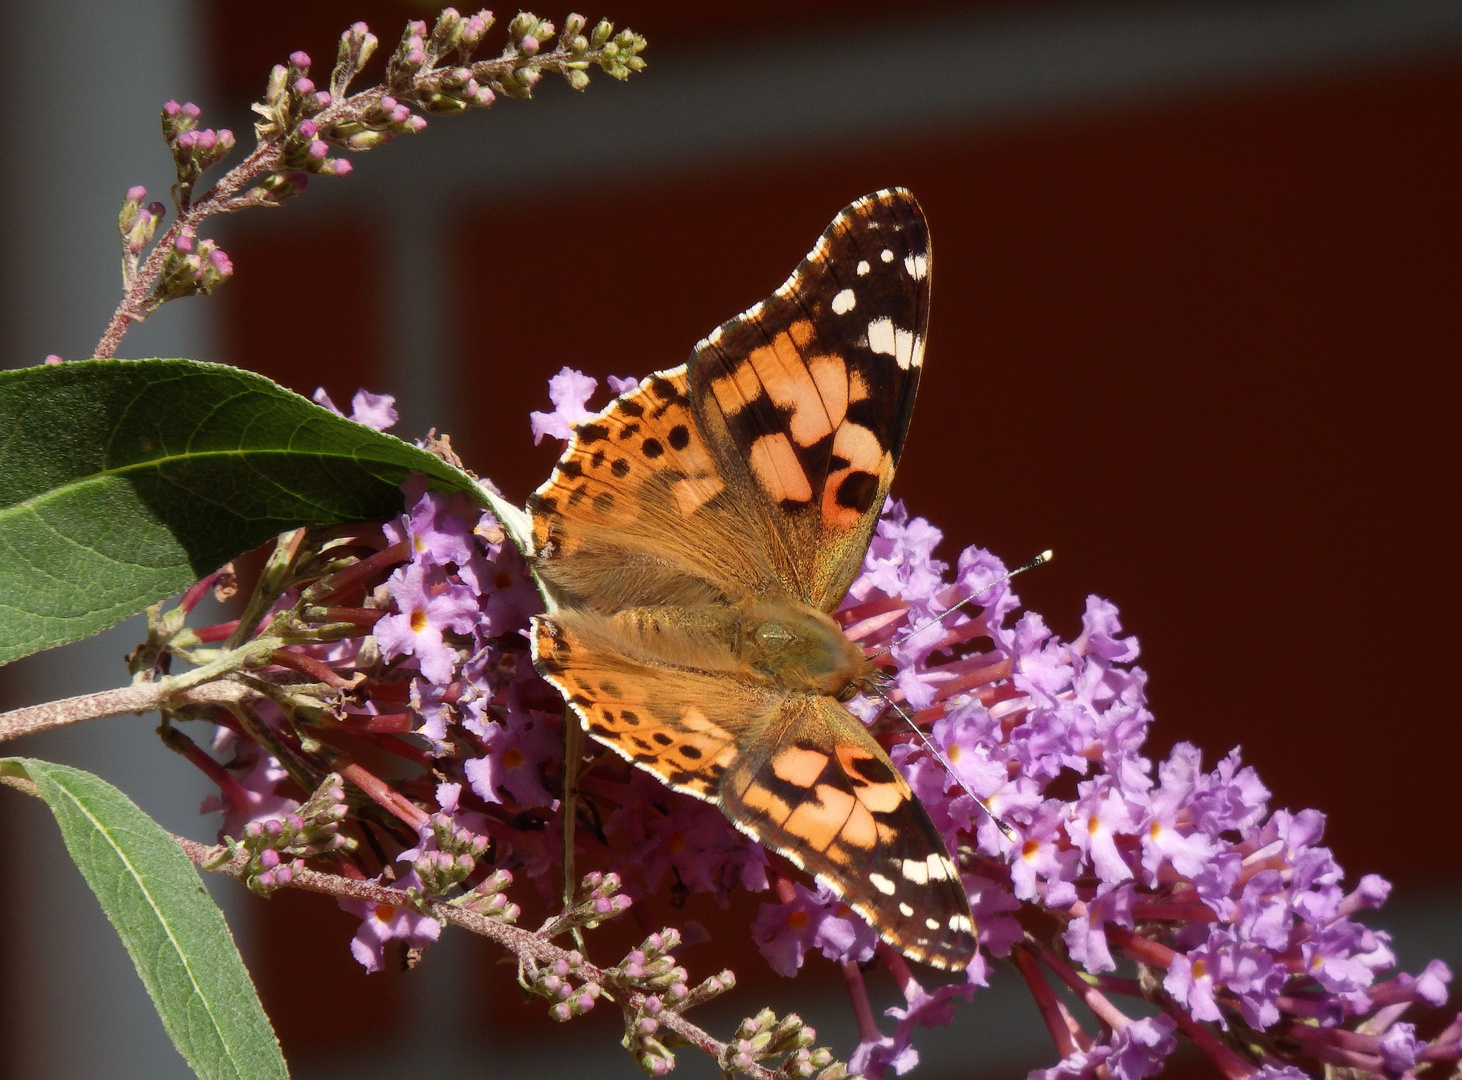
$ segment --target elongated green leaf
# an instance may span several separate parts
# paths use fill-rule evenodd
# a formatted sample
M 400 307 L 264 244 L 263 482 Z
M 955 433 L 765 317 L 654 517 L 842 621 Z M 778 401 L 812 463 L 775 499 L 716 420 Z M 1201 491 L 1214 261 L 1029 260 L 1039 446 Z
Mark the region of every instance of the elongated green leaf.
M 168 834 L 115 787 L 91 773 L 58 764 L 23 758 L 0 759 L 0 769 L 13 773 L 20 770 L 35 783 L 58 822 L 67 849 L 124 943 L 171 1039 L 190 1066 L 204 1080 L 270 1080 L 289 1076 L 279 1046 L 226 924 L 191 863 Z
M 291 527 L 382 518 L 400 511 L 403 500 L 397 486 L 413 470 L 426 473 L 437 488 L 463 490 L 481 501 L 485 496 L 472 479 L 439 459 L 395 437 L 355 424 L 250 371 L 186 360 L 92 360 L 0 372 L 0 663 L 93 634 L 181 590 L 227 561 Z

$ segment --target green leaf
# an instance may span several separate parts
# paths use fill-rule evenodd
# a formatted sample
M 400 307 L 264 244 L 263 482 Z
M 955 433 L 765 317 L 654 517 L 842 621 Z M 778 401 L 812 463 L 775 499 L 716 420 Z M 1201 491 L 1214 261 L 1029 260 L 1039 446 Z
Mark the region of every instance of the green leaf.
M 170 836 L 119 790 L 91 773 L 58 764 L 23 758 L 0 759 L 0 771 L 13 775 L 20 772 L 33 781 L 58 822 L 66 848 L 120 936 L 176 1047 L 198 1076 L 208 1080 L 287 1078 L 288 1072 L 278 1044 L 223 917 L 190 862 Z
M 399 485 L 413 469 L 427 474 L 435 488 L 462 491 L 498 510 L 503 502 L 459 470 L 406 442 L 347 420 L 256 374 L 234 368 L 179 359 L 91 360 L 0 372 L 0 663 L 91 635 L 189 586 L 232 558 L 293 527 L 385 518 L 403 509 Z

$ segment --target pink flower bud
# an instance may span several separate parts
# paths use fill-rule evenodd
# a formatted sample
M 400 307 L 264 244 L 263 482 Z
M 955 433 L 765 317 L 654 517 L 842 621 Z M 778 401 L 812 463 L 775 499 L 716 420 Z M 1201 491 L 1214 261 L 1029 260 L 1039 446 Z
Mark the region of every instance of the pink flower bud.
M 166 210 L 164 204 L 158 201 L 154 201 L 148 205 L 146 212 L 154 218 L 160 218 L 165 214 Z
M 176 144 L 186 150 L 191 150 L 198 141 L 198 132 L 191 130 L 182 132 L 177 138 Z
M 302 76 L 295 80 L 293 87 L 301 96 L 306 96 L 315 92 L 315 85 L 313 81 L 306 77 Z
M 408 127 L 411 132 L 418 133 L 426 128 L 427 122 L 426 118 L 419 115 L 412 115 L 408 122 Z M 489 89 L 488 94 L 492 93 Z
M 273 849 L 265 849 L 260 855 L 260 863 L 266 869 L 272 869 L 278 866 L 280 862 L 280 857 L 277 851 Z
M 320 91 L 315 94 L 316 103 L 322 108 L 328 106 L 332 100 L 330 93 L 326 91 Z
M 179 114 L 181 107 L 176 100 L 169 100 L 163 105 L 162 110 L 163 114 L 170 118 L 174 118 Z
M 328 145 L 322 140 L 316 139 L 311 142 L 308 152 L 308 157 L 313 160 L 322 160 L 327 157 L 329 149 Z
M 140 204 L 146 193 L 146 187 L 139 185 L 128 188 L 125 198 L 128 203 Z
M 308 69 L 311 63 L 311 59 L 307 53 L 298 50 L 293 52 L 289 55 L 290 62 L 300 69 Z
M 297 130 L 302 137 L 309 139 L 313 139 L 318 131 L 318 125 L 312 120 L 306 119 L 300 123 Z
M 491 105 L 495 100 L 495 93 L 488 87 L 482 87 L 476 96 L 475 101 L 477 105 L 484 107 Z
M 522 40 L 521 47 L 523 52 L 528 55 L 536 54 L 540 47 L 540 43 L 537 38 L 531 35 L 527 35 Z
M 63 358 L 57 354 L 47 354 L 44 360 L 45 365 L 50 365 L 59 364 L 64 362 Z
M 217 142 L 217 133 L 212 129 L 206 129 L 200 132 L 196 141 L 198 148 L 205 151 L 213 149 Z
M 220 249 L 215 249 L 209 256 L 210 265 L 220 277 L 229 277 L 233 272 L 233 267 L 230 259 L 225 252 Z
M 175 237 L 173 244 L 175 250 L 186 254 L 192 252 L 194 247 L 193 237 L 190 234 L 192 230 L 186 230 Z
M 425 54 L 423 50 L 419 48 L 413 48 L 407 53 L 406 60 L 407 64 L 414 67 L 422 66 L 426 60 Z
M 362 21 L 357 21 L 351 25 L 349 32 L 354 35 L 363 37 L 369 32 L 368 25 Z
M 195 120 L 201 115 L 201 109 L 195 104 L 191 102 L 184 102 L 181 107 L 181 114 L 188 119 Z
M 338 158 L 332 160 L 332 170 L 334 175 L 343 178 L 353 171 L 353 165 L 349 160 L 342 158 Z
M 398 104 L 395 98 L 389 95 L 385 95 L 381 99 L 379 104 L 382 111 L 389 113 L 393 112 Z

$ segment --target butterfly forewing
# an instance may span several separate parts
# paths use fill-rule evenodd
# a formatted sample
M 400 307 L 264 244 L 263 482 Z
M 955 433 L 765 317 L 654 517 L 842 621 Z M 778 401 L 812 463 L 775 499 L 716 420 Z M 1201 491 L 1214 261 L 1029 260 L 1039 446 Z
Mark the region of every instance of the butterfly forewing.
M 532 517 L 534 568 L 555 606 L 586 607 L 608 613 L 635 606 L 721 602 L 775 585 L 761 523 L 749 517 L 705 444 L 690 407 L 684 366 L 652 375 L 576 430 L 555 471 L 528 501 Z M 709 538 L 724 538 L 708 548 Z
M 774 539 L 778 569 L 802 601 L 830 611 L 839 603 L 860 566 L 902 450 L 922 365 L 928 318 L 930 254 L 927 226 L 916 202 L 907 192 L 893 189 L 858 200 L 839 215 L 790 278 L 775 294 L 719 328 L 698 345 L 689 366 L 690 397 L 718 465 L 755 499 L 756 510 Z

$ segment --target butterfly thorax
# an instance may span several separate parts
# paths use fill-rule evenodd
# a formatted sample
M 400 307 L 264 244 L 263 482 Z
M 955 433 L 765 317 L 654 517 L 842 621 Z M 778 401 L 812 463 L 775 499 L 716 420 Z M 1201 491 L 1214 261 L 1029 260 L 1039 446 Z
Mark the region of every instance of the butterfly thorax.
M 837 623 L 821 611 L 784 597 L 750 599 L 737 604 L 711 604 L 692 606 L 647 606 L 625 609 L 604 620 L 606 631 L 618 641 L 619 647 L 654 663 L 697 670 L 733 673 L 786 691 L 814 693 L 844 699 L 873 686 L 874 670 L 857 647 L 845 637 Z M 581 613 L 576 618 L 597 621 L 594 616 Z
M 820 610 L 786 599 L 763 599 L 739 606 L 736 616 L 736 648 L 738 657 L 755 673 L 786 689 L 818 693 L 844 700 L 873 686 L 873 670 L 860 649 L 847 639 L 836 622 Z

